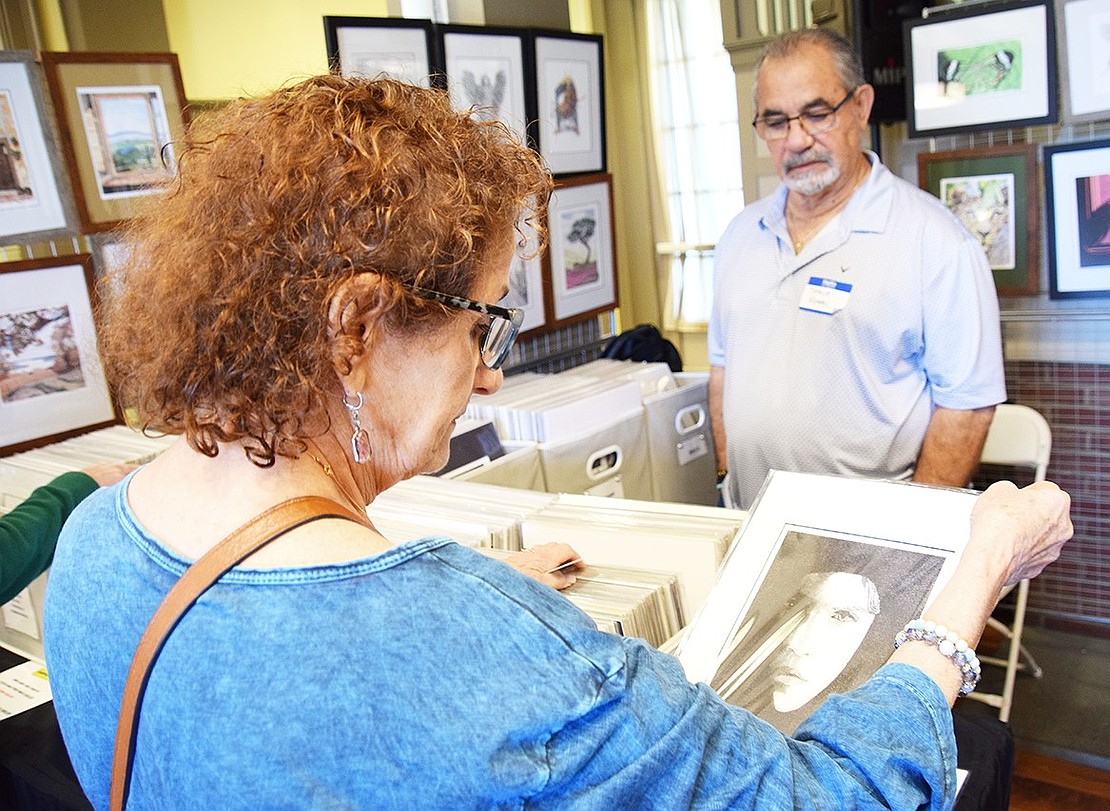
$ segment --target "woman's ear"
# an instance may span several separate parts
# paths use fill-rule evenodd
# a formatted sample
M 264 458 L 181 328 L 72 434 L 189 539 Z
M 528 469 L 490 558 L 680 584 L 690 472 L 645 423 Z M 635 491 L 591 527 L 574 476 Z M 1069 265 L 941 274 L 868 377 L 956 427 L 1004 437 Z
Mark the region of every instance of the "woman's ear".
M 361 391 L 367 383 L 365 357 L 371 350 L 373 334 L 377 326 L 381 311 L 377 301 L 380 292 L 381 276 L 372 272 L 365 272 L 357 275 L 342 283 L 329 302 L 327 330 L 332 363 L 345 391 L 354 392 Z

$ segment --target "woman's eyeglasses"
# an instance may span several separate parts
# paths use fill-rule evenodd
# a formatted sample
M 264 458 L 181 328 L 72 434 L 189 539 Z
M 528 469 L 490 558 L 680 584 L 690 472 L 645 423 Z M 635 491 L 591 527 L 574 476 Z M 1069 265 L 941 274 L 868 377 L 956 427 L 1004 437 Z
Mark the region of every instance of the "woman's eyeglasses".
M 423 288 L 408 286 L 411 291 L 422 298 L 440 303 L 450 307 L 477 312 L 489 316 L 489 322 L 485 327 L 480 343 L 480 353 L 482 361 L 489 370 L 499 369 L 509 353 L 522 324 L 525 314 L 521 308 L 508 308 L 476 301 Z
M 757 118 L 752 121 L 757 133 L 764 141 L 771 142 L 782 140 L 788 136 L 791 122 L 797 120 L 804 131 L 813 137 L 830 131 L 837 125 L 837 113 L 855 94 L 858 87 L 848 92 L 844 99 L 835 106 L 820 105 L 810 108 L 795 116 L 788 116 L 776 113 Z

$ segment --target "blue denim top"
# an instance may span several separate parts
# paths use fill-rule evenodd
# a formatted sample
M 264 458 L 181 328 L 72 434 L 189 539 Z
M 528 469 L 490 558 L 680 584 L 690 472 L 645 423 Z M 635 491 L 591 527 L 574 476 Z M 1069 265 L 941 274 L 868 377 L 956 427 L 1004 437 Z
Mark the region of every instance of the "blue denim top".
M 555 591 L 446 538 L 425 538 L 360 561 L 303 568 L 233 570 L 196 603 L 170 637 L 151 675 L 141 713 L 129 808 L 249 809 L 580 808 L 945 808 L 952 804 L 956 758 L 950 710 L 937 686 L 913 667 L 888 664 L 861 689 L 829 699 L 790 739 L 749 713 L 723 703 L 705 684 L 689 684 L 677 660 L 638 640 L 599 632 L 590 619 Z M 88 497 L 65 526 L 49 581 L 45 623 L 46 654 L 60 726 L 80 782 L 96 809 L 107 807 L 114 729 L 130 655 L 157 603 L 188 564 L 145 532 L 126 505 L 126 481 Z

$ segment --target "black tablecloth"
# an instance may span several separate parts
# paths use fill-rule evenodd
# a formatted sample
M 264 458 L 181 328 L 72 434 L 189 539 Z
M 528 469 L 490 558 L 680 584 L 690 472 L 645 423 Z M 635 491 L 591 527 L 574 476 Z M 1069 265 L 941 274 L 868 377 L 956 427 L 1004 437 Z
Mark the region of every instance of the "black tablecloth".
M 81 791 L 64 746 L 52 703 L 48 703 L 0 722 L 0 809 L 15 811 L 88 811 L 91 807 Z M 1014 762 L 1014 743 L 1009 727 L 993 718 L 956 711 L 953 716 L 958 748 L 958 766 L 971 772 L 955 805 L 956 811 L 993 811 L 1007 808 Z M 0 647 L 0 670 L 5 670 L 26 660 Z

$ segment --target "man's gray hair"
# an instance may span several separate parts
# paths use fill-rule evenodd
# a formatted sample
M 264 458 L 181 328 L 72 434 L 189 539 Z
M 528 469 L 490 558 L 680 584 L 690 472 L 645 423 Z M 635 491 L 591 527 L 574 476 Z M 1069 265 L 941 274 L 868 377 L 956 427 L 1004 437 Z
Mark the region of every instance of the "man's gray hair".
M 759 73 L 766 59 L 783 59 L 795 55 L 800 49 L 810 46 L 824 47 L 833 58 L 837 78 L 848 92 L 865 83 L 866 79 L 861 59 L 851 42 L 836 32 L 823 28 L 809 28 L 786 33 L 775 39 L 764 48 L 756 63 L 753 78 L 752 90 L 753 108 L 758 109 L 757 90 Z

